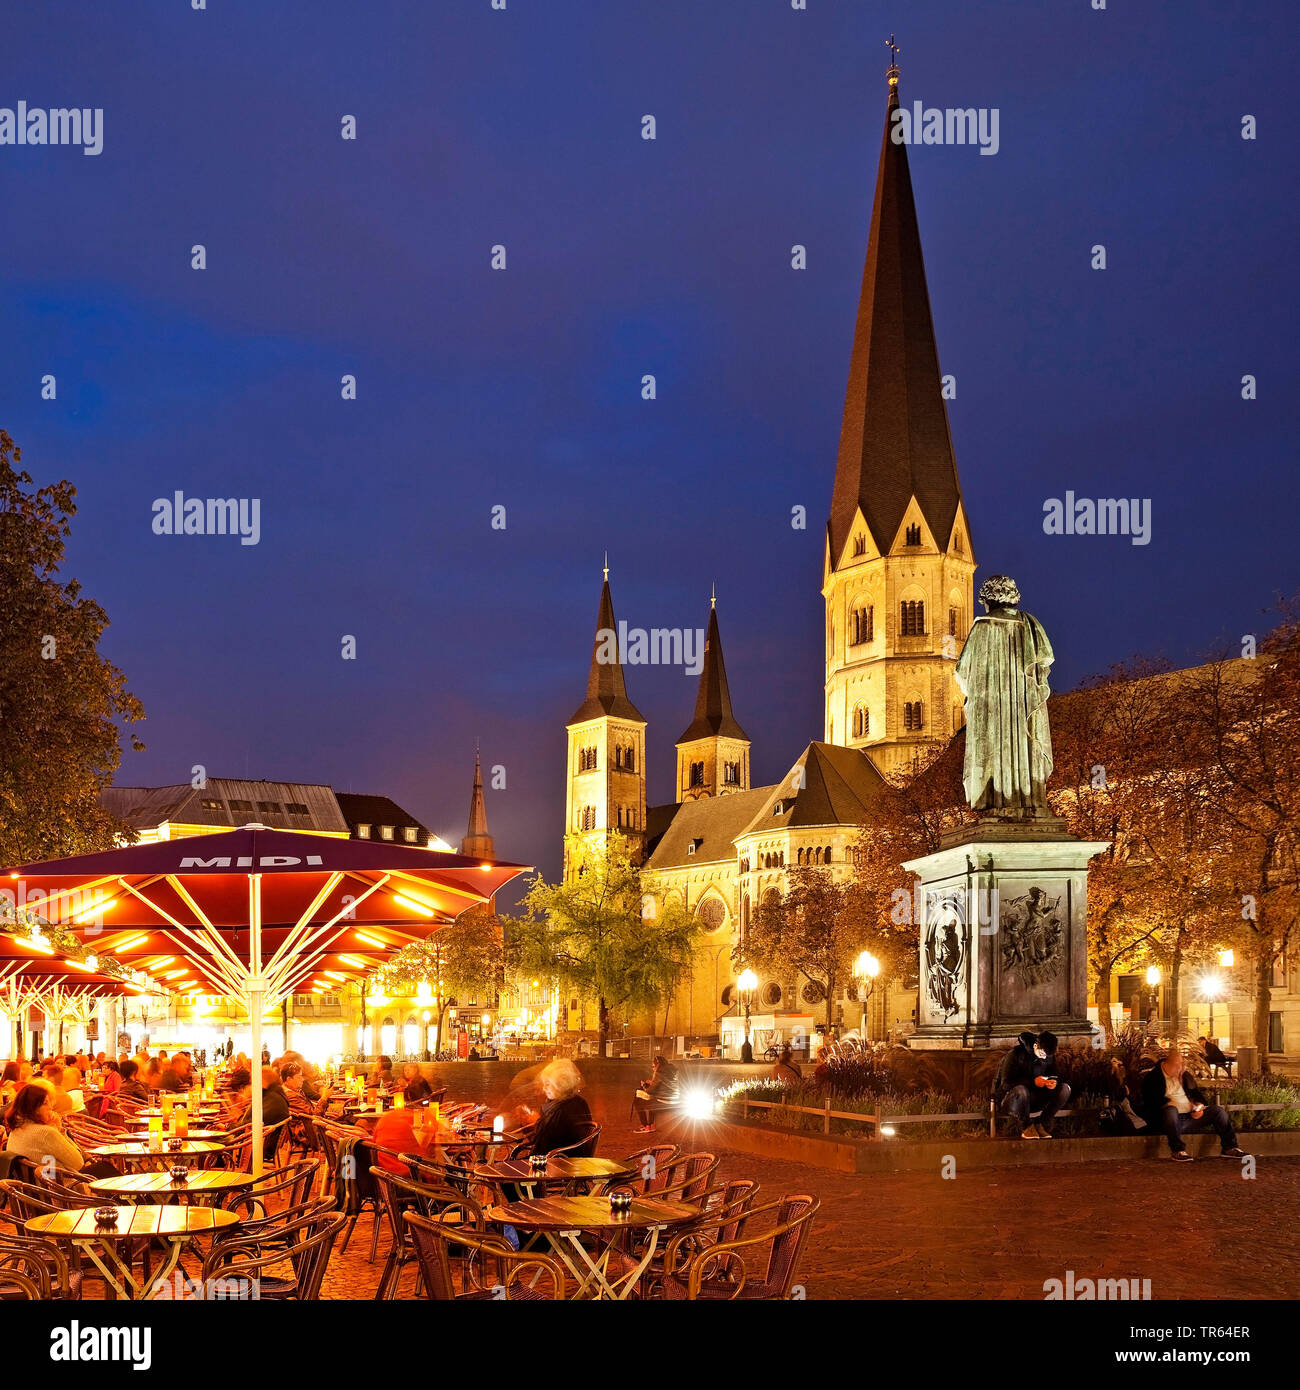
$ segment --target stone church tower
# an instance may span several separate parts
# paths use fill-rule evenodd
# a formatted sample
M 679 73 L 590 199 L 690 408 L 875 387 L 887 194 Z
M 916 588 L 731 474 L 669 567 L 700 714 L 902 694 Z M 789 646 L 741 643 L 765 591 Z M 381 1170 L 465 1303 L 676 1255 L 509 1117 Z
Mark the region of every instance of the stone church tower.
M 488 830 L 479 755 L 476 748 L 475 773 L 466 835 L 461 840 L 459 852 L 462 856 L 478 858 L 484 860 L 495 860 L 494 838 Z
M 949 738 L 961 725 L 962 699 L 951 674 L 972 620 L 974 560 L 950 436 L 905 145 L 892 140 L 892 115 L 898 104 L 898 69 L 890 67 L 888 105 L 852 352 L 824 561 L 823 595 L 826 607 L 825 740 L 865 751 L 883 773 L 900 770 Z
M 606 567 L 598 613 L 586 698 L 568 722 L 568 759 L 564 853 L 564 876 L 567 882 L 574 872 L 575 852 L 582 844 L 616 833 L 627 837 L 638 851 L 644 839 L 646 822 L 645 719 L 628 698 L 621 659 L 606 659 L 614 649 L 617 629 Z
M 712 602 L 693 721 L 677 740 L 677 770 L 676 793 L 679 802 L 749 790 L 750 740 L 734 717 L 724 661 L 714 598 Z

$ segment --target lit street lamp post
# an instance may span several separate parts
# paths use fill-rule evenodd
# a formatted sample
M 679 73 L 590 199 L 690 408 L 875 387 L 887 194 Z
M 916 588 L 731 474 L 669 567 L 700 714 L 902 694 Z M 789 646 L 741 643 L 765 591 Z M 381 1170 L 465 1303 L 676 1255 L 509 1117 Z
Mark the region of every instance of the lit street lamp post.
M 854 965 L 854 976 L 858 983 L 859 999 L 862 1012 L 860 1028 L 864 1042 L 869 1032 L 868 1013 L 869 1001 L 874 991 L 875 981 L 881 971 L 878 959 L 865 950 L 857 958 Z
M 750 1037 L 751 1006 L 753 994 L 757 987 L 758 979 L 752 969 L 747 968 L 738 976 L 737 987 L 743 1004 L 744 1014 L 744 1046 L 742 1050 L 742 1059 L 752 1060 L 752 1048 Z

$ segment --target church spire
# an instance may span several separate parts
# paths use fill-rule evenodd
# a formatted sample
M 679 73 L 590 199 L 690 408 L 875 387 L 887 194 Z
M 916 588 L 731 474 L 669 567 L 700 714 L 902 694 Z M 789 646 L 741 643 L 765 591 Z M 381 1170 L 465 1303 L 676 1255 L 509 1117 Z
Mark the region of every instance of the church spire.
M 679 744 L 718 735 L 744 740 L 749 738 L 734 718 L 715 607 L 711 606 L 693 721 L 678 740 Z
M 886 554 L 892 547 L 913 495 L 940 552 L 947 549 L 961 497 L 946 412 L 905 142 L 895 142 L 899 104 L 897 50 L 891 34 L 887 109 L 849 372 L 829 526 L 830 564 L 838 567 L 860 508 L 877 550 Z
M 567 723 L 574 724 L 605 715 L 644 722 L 644 718 L 628 698 L 618 644 L 618 630 L 614 615 L 606 558 L 605 569 L 585 701 Z
M 467 832 L 460 845 L 460 853 L 464 856 L 486 859 L 495 859 L 494 839 L 488 829 L 482 781 L 480 756 L 476 746 L 475 769 Z
M 749 738 L 734 717 L 719 631 L 715 591 L 712 597 L 693 721 L 677 741 L 677 798 L 682 801 L 749 789 Z

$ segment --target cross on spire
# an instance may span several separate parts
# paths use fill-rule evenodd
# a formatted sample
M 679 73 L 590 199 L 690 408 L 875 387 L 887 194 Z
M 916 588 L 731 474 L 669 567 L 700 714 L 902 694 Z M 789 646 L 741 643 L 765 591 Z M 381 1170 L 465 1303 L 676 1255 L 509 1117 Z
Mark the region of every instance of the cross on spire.
M 897 86 L 899 74 L 897 60 L 900 49 L 895 40 L 895 36 L 891 33 L 886 43 L 887 48 L 891 51 L 891 63 L 886 75 L 891 86 Z
M 605 550 L 604 556 L 603 577 L 607 583 L 609 574 L 608 556 L 608 552 Z

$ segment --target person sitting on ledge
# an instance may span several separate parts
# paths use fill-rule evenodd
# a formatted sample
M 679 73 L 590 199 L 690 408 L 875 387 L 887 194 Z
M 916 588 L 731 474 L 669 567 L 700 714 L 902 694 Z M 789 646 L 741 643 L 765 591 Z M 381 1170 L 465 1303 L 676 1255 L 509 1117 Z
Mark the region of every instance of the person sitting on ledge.
M 1205 1061 L 1213 1069 L 1223 1069 L 1231 1078 L 1233 1064 L 1236 1060 L 1235 1055 L 1226 1055 L 1217 1044 L 1202 1035 L 1198 1040 Z
M 1175 1046 L 1169 1048 L 1162 1062 L 1148 1071 L 1142 1080 L 1142 1101 L 1148 1117 L 1153 1124 L 1162 1124 L 1170 1147 L 1172 1159 L 1183 1162 L 1192 1161 L 1183 1141 L 1183 1134 L 1213 1128 L 1219 1137 L 1222 1158 L 1237 1158 L 1246 1156 L 1240 1148 L 1227 1111 L 1220 1104 L 1210 1104 L 1185 1066 L 1180 1050 Z
M 782 1048 L 778 1061 L 774 1064 L 771 1074 L 772 1079 L 784 1085 L 796 1083 L 802 1080 L 802 1073 L 794 1058 L 794 1053 L 791 1045 L 787 1044 Z
M 1055 1056 L 1057 1041 L 1054 1035 L 1046 1031 L 1036 1036 L 1031 1030 L 1020 1033 L 1016 1044 L 1003 1058 L 995 1083 L 995 1098 L 1001 1109 L 1013 1116 L 1020 1128 L 1020 1138 L 1028 1140 L 1051 1139 L 1050 1125 L 1056 1114 L 1069 1100 L 1072 1088 L 1055 1076 Z M 1032 1121 L 1035 1113 L 1040 1114 L 1037 1122 Z

